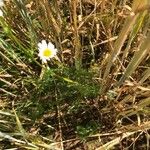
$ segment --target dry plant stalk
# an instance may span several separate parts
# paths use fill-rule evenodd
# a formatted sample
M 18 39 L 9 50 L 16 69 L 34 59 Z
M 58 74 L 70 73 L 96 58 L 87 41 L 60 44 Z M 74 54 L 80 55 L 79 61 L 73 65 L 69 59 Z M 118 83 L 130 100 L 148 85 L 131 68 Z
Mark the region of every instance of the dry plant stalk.
M 107 150 L 112 148 L 116 145 L 118 144 L 124 139 L 138 132 L 144 132 L 144 130 L 149 130 L 150 128 L 150 123 L 149 125 L 150 122 L 149 121 L 141 125 L 141 127 L 140 128 L 142 129 L 137 128 L 136 126 L 134 130 L 134 127 L 132 130 L 134 131 L 124 133 L 120 136 L 116 138 L 113 140 L 112 140 L 109 142 L 98 148 L 95 149 L 98 150 Z
M 81 67 L 82 65 L 82 53 L 80 41 L 78 30 L 77 19 L 77 10 L 78 0 L 73 0 L 70 4 L 70 5 L 72 9 L 73 26 L 74 38 L 74 44 L 75 48 L 74 46 L 75 52 L 75 66 L 78 71 Z
M 139 15 L 139 13 L 133 15 L 132 14 L 127 18 L 123 27 L 119 34 L 118 38 L 114 44 L 113 50 L 111 52 L 109 58 L 108 58 L 106 67 L 103 77 L 101 93 L 102 94 L 106 91 L 108 79 L 107 79 L 110 73 L 111 68 L 113 65 L 115 61 L 120 53 L 123 46 L 130 32 L 133 28 L 133 27 L 135 24 L 137 20 L 137 18 Z M 144 0 L 141 5 L 141 1 L 137 0 L 135 0 L 133 1 L 132 10 L 133 12 L 146 5 L 147 5 L 147 0 Z M 120 84 L 122 82 L 121 80 Z
M 133 57 L 126 70 L 124 74 L 119 81 L 117 85 L 120 86 L 125 80 L 127 78 L 133 73 L 138 66 L 148 53 L 149 52 L 150 42 L 149 43 L 150 39 L 150 32 L 147 36 L 147 37 L 140 47 L 139 50 L 136 51 Z
M 50 8 L 51 8 L 47 0 L 43 0 L 43 4 L 45 4 L 42 6 L 46 8 L 44 8 L 45 10 L 46 16 L 49 22 L 49 23 L 52 27 L 57 36 L 59 36 L 61 30 L 60 27 L 59 27 L 57 22 L 53 15 L 53 14 Z

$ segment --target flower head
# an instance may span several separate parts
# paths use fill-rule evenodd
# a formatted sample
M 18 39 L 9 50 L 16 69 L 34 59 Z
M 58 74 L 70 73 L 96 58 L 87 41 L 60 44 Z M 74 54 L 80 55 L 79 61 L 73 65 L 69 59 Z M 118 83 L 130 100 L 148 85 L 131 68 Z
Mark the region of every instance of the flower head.
M 48 60 L 49 60 L 55 56 L 57 52 L 57 50 L 51 42 L 48 43 L 44 40 L 43 40 L 39 43 L 38 44 L 39 54 L 38 55 L 42 60 L 45 64 L 47 61 Z

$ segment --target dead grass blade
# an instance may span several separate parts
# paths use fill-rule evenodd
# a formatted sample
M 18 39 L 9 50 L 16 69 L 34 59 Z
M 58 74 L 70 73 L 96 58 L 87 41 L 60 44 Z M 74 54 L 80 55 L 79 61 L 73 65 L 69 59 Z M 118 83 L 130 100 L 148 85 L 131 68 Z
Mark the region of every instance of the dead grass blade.
M 27 135 L 23 127 L 17 114 L 16 113 L 15 109 L 13 107 L 13 111 L 16 119 L 16 123 L 20 132 L 24 138 L 25 140 Z
M 103 81 L 102 85 L 105 85 L 107 79 L 106 79 L 108 76 L 110 72 L 111 67 L 116 59 L 118 55 L 119 54 L 120 54 L 121 49 L 128 35 L 132 28 L 135 23 L 136 19 L 137 19 L 138 15 L 133 15 L 135 16 L 129 16 L 126 20 L 124 25 L 118 37 L 118 38 L 114 44 L 114 46 L 113 50 L 112 50 L 110 55 L 107 61 L 109 63 L 107 63 L 105 71 L 103 77 Z M 103 87 L 101 92 L 103 93 L 104 89 L 103 88 L 105 87 Z
M 141 84 L 145 81 L 150 77 L 150 68 L 147 68 L 144 72 L 142 76 L 144 76 L 140 79 L 139 83 Z
M 122 135 L 109 142 L 98 148 L 95 149 L 98 150 L 108 150 L 112 148 L 116 145 L 118 144 L 124 139 L 138 132 L 144 132 L 142 131 L 150 129 L 150 122 L 148 122 L 144 123 L 142 126 L 141 124 L 141 129 L 138 130 L 138 129 L 134 131 L 130 132 L 123 133 Z
M 143 24 L 144 19 L 147 13 L 146 11 L 145 11 L 141 13 L 138 17 L 136 21 L 136 24 L 134 26 L 129 38 L 129 40 L 127 44 L 126 48 L 123 53 L 122 62 L 128 55 L 129 51 L 131 47 L 131 45 L 134 39 L 141 28 Z
M 134 55 L 127 68 L 126 69 L 125 73 L 124 74 L 119 81 L 117 85 L 118 86 L 119 86 L 131 75 L 142 61 L 148 53 L 149 52 L 150 42 L 149 43 L 150 39 L 150 32 L 140 47 L 139 50 L 136 51 Z
M 34 148 L 38 148 L 38 147 L 31 143 L 26 143 L 25 141 L 19 140 L 13 137 L 8 134 L 4 133 L 0 131 L 0 137 L 6 139 L 10 140 L 11 142 L 20 144 L 32 146 L 30 147 Z
M 136 24 L 138 20 L 136 19 L 139 17 L 140 13 L 135 13 L 137 14 L 133 13 L 133 14 L 131 13 L 127 18 L 122 29 L 119 34 L 118 38 L 114 44 L 113 48 L 107 60 L 107 63 L 106 68 L 104 72 L 102 85 L 101 94 L 105 91 L 107 80 L 108 77 L 110 73 L 110 70 L 112 66 L 114 63 L 114 62 L 120 53 L 121 50 L 123 45 L 124 45 L 126 38 L 127 40 L 128 35 L 132 30 L 134 25 Z M 140 2 L 139 0 L 134 0 L 133 3 L 132 7 L 132 11 L 134 12 L 138 9 L 142 7 L 142 6 L 147 4 L 147 2 L 148 1 L 144 0 L 141 7 Z M 138 30 L 138 29 L 137 27 L 137 31 L 133 34 L 133 38 Z M 133 39 L 131 39 L 130 38 L 129 45 L 132 40 Z M 126 51 L 124 55 L 128 54 L 127 53 Z M 138 27 L 141 26 L 141 25 L 140 23 Z M 144 17 L 142 16 L 141 16 L 142 18 Z

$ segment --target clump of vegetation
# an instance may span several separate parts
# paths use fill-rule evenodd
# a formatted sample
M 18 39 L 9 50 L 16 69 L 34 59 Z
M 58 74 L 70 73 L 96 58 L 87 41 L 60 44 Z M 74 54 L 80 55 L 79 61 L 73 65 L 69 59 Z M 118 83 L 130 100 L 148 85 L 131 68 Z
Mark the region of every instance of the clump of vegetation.
M 67 110 L 71 111 L 71 108 L 78 107 L 78 104 L 80 107 L 80 103 L 86 103 L 87 98 L 88 99 L 92 99 L 96 98 L 99 94 L 99 91 L 100 87 L 97 81 L 92 78 L 94 77 L 93 73 L 89 72 L 86 70 L 77 70 L 74 68 L 70 68 L 66 67 L 60 68 L 59 67 L 55 69 L 49 69 L 45 71 L 43 76 L 41 80 L 37 81 L 37 86 L 33 91 L 29 101 L 33 102 L 32 106 L 37 107 L 37 112 L 40 115 L 44 115 L 42 114 L 46 111 L 54 110 L 57 105 L 60 106 L 66 105 L 68 106 Z M 30 115 L 31 113 L 31 109 L 32 108 L 28 107 L 28 112 L 30 109 Z M 35 112 L 33 112 L 33 115 L 35 119 Z
M 149 138 L 150 122 L 149 118 L 150 94 L 150 57 L 149 52 L 150 42 L 150 28 L 149 1 L 131 0 L 102 1 L 94 0 L 76 0 L 72 1 L 66 0 L 42 0 L 38 1 L 26 0 L 1 0 L 0 3 L 0 148 L 3 149 L 58 149 L 62 150 L 75 149 L 95 150 L 110 149 L 149 149 Z

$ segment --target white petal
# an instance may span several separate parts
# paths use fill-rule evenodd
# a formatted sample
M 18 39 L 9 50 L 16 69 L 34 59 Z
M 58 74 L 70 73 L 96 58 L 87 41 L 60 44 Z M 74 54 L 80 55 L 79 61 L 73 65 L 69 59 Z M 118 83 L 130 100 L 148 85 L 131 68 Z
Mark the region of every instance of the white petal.
M 54 45 L 50 42 L 48 44 L 48 48 L 52 50 L 54 49 Z
M 49 55 L 49 58 L 53 58 L 54 56 L 54 54 L 53 53 L 50 57 Z
M 42 51 L 47 48 L 47 44 L 45 40 L 42 40 L 42 42 L 38 43 L 38 47 L 39 51 Z
M 42 42 L 41 43 L 44 48 L 47 48 L 47 44 L 46 40 L 42 40 Z
M 42 61 L 45 63 L 47 63 L 47 60 L 44 58 L 42 58 Z
M 57 49 L 54 49 L 54 52 L 57 53 Z
M 38 44 L 38 47 L 41 47 L 42 45 L 42 43 L 40 41 Z
M 0 7 L 3 7 L 4 6 L 4 2 L 1 0 L 0 3 Z
M 51 57 L 50 55 L 49 58 L 53 58 L 56 54 L 56 52 L 52 51 Z
M 53 51 L 53 55 L 56 55 L 57 51 L 57 49 L 54 49 Z
M 3 17 L 3 13 L 1 9 L 0 12 L 0 16 Z
M 40 51 L 38 55 L 39 57 L 43 57 L 42 51 Z

